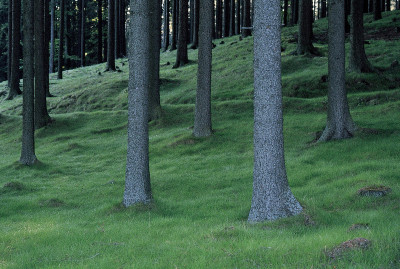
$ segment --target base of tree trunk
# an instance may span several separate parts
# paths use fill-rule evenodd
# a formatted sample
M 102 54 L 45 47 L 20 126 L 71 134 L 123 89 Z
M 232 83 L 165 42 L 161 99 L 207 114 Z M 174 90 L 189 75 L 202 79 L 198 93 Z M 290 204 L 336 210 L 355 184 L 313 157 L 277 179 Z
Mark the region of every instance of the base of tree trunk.
M 23 92 L 19 89 L 15 90 L 17 91 L 10 91 L 6 99 L 7 100 L 12 100 L 19 95 L 23 94 L 21 93 Z
M 149 122 L 152 121 L 160 119 L 162 116 L 162 111 L 161 106 L 156 106 L 158 107 L 155 107 L 151 109 L 149 109 L 149 120 L 148 120 Z
M 329 126 L 328 124 L 317 141 L 318 142 L 326 142 L 332 140 L 336 140 L 352 138 L 354 135 L 357 128 L 356 127 L 352 120 L 350 124 L 349 121 L 346 125 L 340 128 L 336 128 L 335 126 Z
M 48 116 L 46 117 L 45 117 L 39 120 L 35 120 L 35 130 L 42 128 L 49 125 L 53 122 L 55 121 L 49 116 Z
M 19 161 L 20 164 L 28 166 L 31 166 L 39 162 L 35 155 L 31 156 L 29 156 L 21 157 Z

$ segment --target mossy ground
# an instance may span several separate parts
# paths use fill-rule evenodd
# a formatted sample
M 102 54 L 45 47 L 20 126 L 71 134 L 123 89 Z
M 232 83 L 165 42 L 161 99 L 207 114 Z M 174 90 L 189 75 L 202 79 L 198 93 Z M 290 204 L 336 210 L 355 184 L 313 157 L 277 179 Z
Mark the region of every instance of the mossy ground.
M 292 41 L 296 27 L 283 28 L 283 74 L 285 151 L 288 177 L 293 192 L 305 209 L 302 215 L 274 222 L 251 225 L 246 222 L 251 202 L 253 153 L 252 148 L 253 107 L 252 102 L 252 38 L 240 41 L 238 36 L 215 41 L 216 47 L 213 51 L 213 137 L 200 139 L 191 136 L 192 131 L 196 81 L 196 51 L 189 51 L 191 63 L 183 68 L 171 69 L 176 52 L 164 52 L 161 57 L 161 96 L 163 111 L 162 119 L 150 123 L 150 165 L 154 202 L 148 206 L 140 205 L 130 208 L 121 207 L 126 159 L 127 90 L 128 72 L 126 58 L 117 62 L 122 72 L 103 72 L 105 64 L 67 71 L 62 81 L 51 75 L 51 92 L 57 97 L 49 98 L 49 109 L 55 123 L 36 132 L 36 153 L 40 162 L 31 168 L 18 164 L 21 144 L 21 98 L 0 102 L 0 268 L 313 268 L 398 268 L 400 264 L 400 169 L 398 164 L 400 156 L 400 106 L 399 67 L 389 68 L 392 62 L 400 59 L 400 46 L 398 40 L 371 40 L 366 50 L 372 64 L 381 69 L 381 73 L 361 74 L 346 73 L 352 117 L 360 128 L 353 139 L 318 144 L 312 143 L 317 132 L 323 129 L 326 119 L 326 83 L 320 78 L 327 73 L 326 42 L 317 40 L 315 44 L 322 53 L 322 57 L 302 57 L 289 55 L 296 45 Z M 334 262 L 325 257 L 325 251 L 358 236 L 373 241 L 369 249 L 351 252 Z M 392 192 L 384 197 L 359 197 L 356 191 L 371 184 L 391 187 Z M 399 12 L 384 13 L 383 21 L 368 23 L 367 31 L 394 25 L 393 18 L 400 16 Z M 315 23 L 316 36 L 326 31 L 326 19 Z M 348 229 L 358 223 L 366 224 L 368 229 Z

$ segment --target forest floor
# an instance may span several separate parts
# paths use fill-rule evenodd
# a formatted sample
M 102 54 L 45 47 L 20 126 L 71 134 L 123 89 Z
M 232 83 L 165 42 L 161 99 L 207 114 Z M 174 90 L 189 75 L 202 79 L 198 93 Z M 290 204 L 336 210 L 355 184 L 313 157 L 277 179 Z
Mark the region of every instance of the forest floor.
M 317 144 L 313 142 L 326 123 L 327 87 L 327 43 L 323 36 L 328 26 L 325 18 L 314 23 L 315 45 L 321 54 L 317 57 L 291 56 L 295 48 L 296 27 L 283 28 L 282 43 L 282 80 L 284 99 L 284 127 L 286 166 L 291 189 L 304 208 L 303 213 L 295 217 L 253 225 L 246 222 L 251 203 L 253 156 L 252 140 L 253 126 L 253 73 L 252 38 L 241 39 L 237 36 L 214 41 L 212 98 L 214 134 L 208 138 L 199 139 L 192 136 L 197 64 L 197 51 L 189 50 L 190 63 L 183 68 L 172 69 L 176 51 L 161 54 L 161 98 L 163 114 L 161 119 L 150 123 L 150 167 L 154 202 L 147 206 L 142 205 L 126 208 L 121 205 L 124 188 L 127 140 L 127 100 L 128 68 L 127 59 L 120 59 L 117 64 L 121 72 L 104 72 L 105 64 L 65 71 L 63 81 L 51 74 L 50 91 L 56 96 L 48 99 L 48 107 L 54 123 L 36 132 L 36 153 L 40 162 L 31 168 L 18 164 L 21 144 L 21 96 L 12 101 L 0 100 L 0 268 L 294 268 L 400 268 L 400 262 L 400 66 L 395 62 L 400 60 L 400 41 L 388 34 L 383 39 L 379 33 L 391 33 L 400 27 L 400 11 L 383 13 L 384 18 L 377 22 L 366 16 L 367 56 L 378 72 L 367 74 L 345 73 L 351 114 L 359 129 L 353 139 Z M 360 196 L 390 188 L 384 196 Z

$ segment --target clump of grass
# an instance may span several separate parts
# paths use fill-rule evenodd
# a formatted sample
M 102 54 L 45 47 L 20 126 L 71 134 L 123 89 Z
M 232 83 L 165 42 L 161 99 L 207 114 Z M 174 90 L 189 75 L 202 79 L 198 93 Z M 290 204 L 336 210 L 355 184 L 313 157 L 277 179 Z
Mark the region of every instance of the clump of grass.
M 7 192 L 14 191 L 22 191 L 27 189 L 25 185 L 23 183 L 16 181 L 10 181 L 12 182 L 8 182 L 3 185 L 3 191 Z

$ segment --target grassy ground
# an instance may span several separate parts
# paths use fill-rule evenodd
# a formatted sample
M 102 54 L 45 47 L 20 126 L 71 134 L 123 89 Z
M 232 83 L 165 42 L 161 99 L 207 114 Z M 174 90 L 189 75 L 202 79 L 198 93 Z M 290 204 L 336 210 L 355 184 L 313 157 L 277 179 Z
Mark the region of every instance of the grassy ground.
M 36 132 L 36 150 L 40 163 L 33 167 L 25 167 L 18 164 L 21 142 L 21 98 L 11 101 L 0 100 L 0 268 L 301 268 L 398 268 L 400 264 L 400 170 L 399 165 L 400 67 L 389 68 L 392 62 L 400 59 L 400 46 L 398 40 L 382 40 L 372 31 L 400 25 L 391 20 L 400 13 L 383 14 L 387 24 L 370 22 L 367 28 L 372 37 L 366 48 L 370 60 L 381 72 L 372 74 L 346 74 L 352 116 L 360 129 L 354 139 L 318 144 L 312 143 L 315 133 L 323 129 L 326 119 L 326 83 L 320 78 L 327 73 L 327 50 L 323 35 L 326 30 L 326 20 L 316 22 L 317 46 L 322 53 L 321 57 L 290 56 L 295 47 L 293 40 L 296 28 L 286 28 L 283 32 L 283 75 L 285 118 L 285 146 L 288 177 L 293 192 L 305 209 L 303 214 L 276 222 L 251 225 L 246 222 L 251 200 L 252 186 L 252 39 L 227 38 L 222 45 L 218 39 L 213 54 L 213 126 L 216 133 L 210 138 L 198 139 L 191 137 L 196 83 L 196 51 L 190 51 L 191 64 L 179 69 L 171 69 L 175 52 L 162 53 L 161 64 L 163 118 L 150 124 L 150 165 L 154 202 L 149 206 L 138 206 L 126 209 L 121 206 L 123 192 L 126 156 L 127 92 L 128 71 L 126 58 L 117 62 L 122 72 L 104 74 L 105 64 L 67 71 L 62 81 L 51 76 L 51 92 L 58 97 L 49 98 L 50 113 L 56 122 Z M 369 249 L 352 251 L 335 260 L 329 260 L 324 253 L 342 242 L 361 236 L 373 242 Z M 356 190 L 369 185 L 385 185 L 393 191 L 383 198 L 359 197 Z M 368 224 L 368 229 L 349 230 L 352 224 Z

